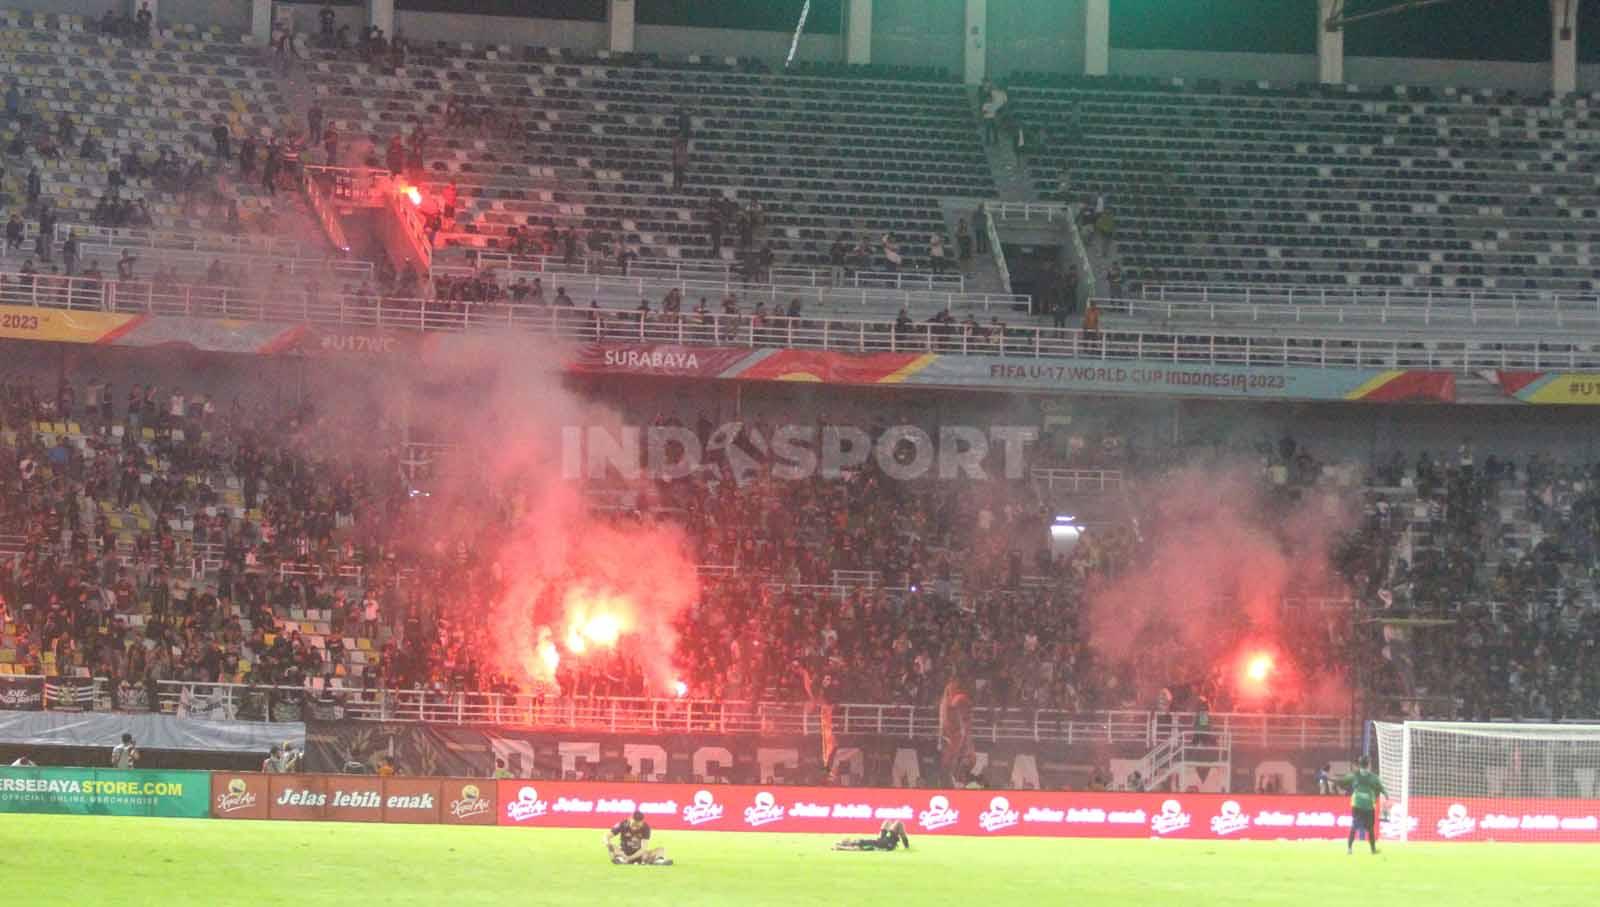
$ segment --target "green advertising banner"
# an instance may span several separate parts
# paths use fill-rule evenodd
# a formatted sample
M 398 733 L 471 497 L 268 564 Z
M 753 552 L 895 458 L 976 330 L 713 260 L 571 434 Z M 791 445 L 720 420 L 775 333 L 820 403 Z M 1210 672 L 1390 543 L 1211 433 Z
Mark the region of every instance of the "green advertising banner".
M 75 768 L 0 767 L 0 813 L 40 813 L 198 818 L 209 816 L 210 773 L 198 771 L 153 771 Z

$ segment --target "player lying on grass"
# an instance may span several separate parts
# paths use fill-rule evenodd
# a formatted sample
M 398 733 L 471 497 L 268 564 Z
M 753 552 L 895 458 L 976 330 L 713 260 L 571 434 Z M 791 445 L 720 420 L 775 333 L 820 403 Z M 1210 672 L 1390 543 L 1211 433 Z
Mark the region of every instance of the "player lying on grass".
M 882 823 L 877 838 L 845 839 L 835 844 L 833 849 L 839 851 L 892 851 L 902 844 L 909 851 L 910 843 L 903 821 L 887 820 Z
M 1372 853 L 1377 854 L 1376 844 L 1378 829 L 1375 821 L 1377 798 L 1387 794 L 1379 776 L 1369 771 L 1367 757 L 1358 757 L 1356 770 L 1339 781 L 1339 787 L 1351 791 L 1351 807 L 1352 821 L 1347 843 L 1347 854 L 1353 853 L 1353 845 L 1358 831 L 1365 831 Z
M 613 864 L 671 865 L 671 860 L 666 857 L 664 848 L 647 848 L 643 845 L 651 838 L 651 830 L 641 811 L 635 810 L 630 818 L 619 822 L 608 831 L 605 842 Z

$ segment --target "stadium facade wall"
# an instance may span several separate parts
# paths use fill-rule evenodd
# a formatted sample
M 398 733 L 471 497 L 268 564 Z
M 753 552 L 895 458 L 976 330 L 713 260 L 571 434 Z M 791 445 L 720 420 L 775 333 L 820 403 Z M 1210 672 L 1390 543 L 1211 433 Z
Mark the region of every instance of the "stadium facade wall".
M 697 54 L 716 56 L 741 56 L 780 61 L 786 57 L 793 35 L 773 32 L 639 24 L 636 30 L 637 50 L 665 55 L 681 57 Z M 843 40 L 838 34 L 806 34 L 802 36 L 796 55 L 796 61 L 817 62 L 840 62 L 844 58 Z
M 872 63 L 886 65 L 943 67 L 955 74 L 963 71 L 965 0 L 873 0 Z

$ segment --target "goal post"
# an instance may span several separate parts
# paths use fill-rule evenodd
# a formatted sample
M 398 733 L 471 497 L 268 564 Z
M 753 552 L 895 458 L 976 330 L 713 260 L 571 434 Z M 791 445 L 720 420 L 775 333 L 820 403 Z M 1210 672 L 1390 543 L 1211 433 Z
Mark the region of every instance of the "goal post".
M 1402 723 L 1374 722 L 1379 774 L 1390 797 L 1382 824 L 1382 837 L 1392 840 L 1475 840 L 1600 842 L 1600 724 L 1542 724 L 1409 721 Z

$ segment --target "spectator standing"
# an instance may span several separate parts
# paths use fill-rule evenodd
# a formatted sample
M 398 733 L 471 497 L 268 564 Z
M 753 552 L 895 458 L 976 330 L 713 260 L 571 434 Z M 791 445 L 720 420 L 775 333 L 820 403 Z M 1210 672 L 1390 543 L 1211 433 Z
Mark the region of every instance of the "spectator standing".
M 70 230 L 62 248 L 63 262 L 66 275 L 70 277 L 76 275 L 79 261 L 79 242 L 75 230 Z
M 674 141 L 672 155 L 672 164 L 673 186 L 674 190 L 681 190 L 684 185 L 689 158 L 688 140 L 680 135 Z
M 330 3 L 324 2 L 318 14 L 320 29 L 320 40 L 323 48 L 331 48 L 335 46 L 335 29 L 336 15 Z
M 225 160 L 231 157 L 230 138 L 230 130 L 225 120 L 220 117 L 211 132 L 215 148 L 215 153 L 217 157 Z
M 322 141 L 324 120 L 324 114 L 320 104 L 314 102 L 307 111 L 308 132 L 312 143 L 318 143 Z
M 948 261 L 943 236 L 938 233 L 932 233 L 929 238 L 929 256 L 930 268 L 935 275 L 943 275 L 948 268 Z
M 135 769 L 140 758 L 140 753 L 131 734 L 125 733 L 121 735 L 121 742 L 112 749 L 111 762 L 112 767 L 119 769 Z

